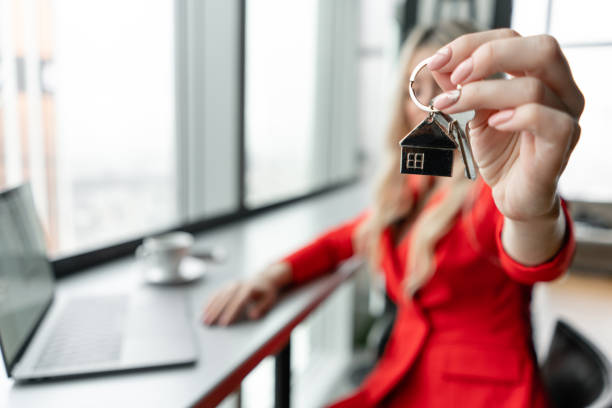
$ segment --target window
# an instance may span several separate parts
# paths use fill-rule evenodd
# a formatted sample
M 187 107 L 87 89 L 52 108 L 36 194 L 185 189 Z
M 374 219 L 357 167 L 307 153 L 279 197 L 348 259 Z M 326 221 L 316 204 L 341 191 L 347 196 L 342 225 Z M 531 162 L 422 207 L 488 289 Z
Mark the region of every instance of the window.
M 0 106 L 0 188 L 27 181 L 31 182 L 39 213 L 46 227 L 50 252 L 55 256 L 71 254 L 125 240 L 176 224 L 179 219 L 176 191 L 176 166 L 174 120 L 174 87 L 173 0 L 150 3 L 144 0 L 137 1 L 73 2 L 43 0 L 39 2 L 1 1 L 0 52 L 2 62 Z M 141 11 L 147 8 L 146 19 Z
M 357 42 L 355 4 L 347 1 L 331 2 L 316 0 L 304 0 L 289 2 L 282 0 L 247 0 L 246 18 L 245 111 L 245 146 L 246 152 L 245 190 L 246 206 L 252 208 L 295 195 L 307 193 L 323 186 L 348 179 L 356 174 L 357 142 Z
M 523 0 L 514 2 L 513 27 L 523 35 L 549 33 L 557 38 L 570 65 L 575 80 L 585 97 L 586 101 L 585 109 L 580 121 L 582 136 L 574 151 L 560 182 L 560 191 L 567 198 L 576 200 L 612 202 L 612 192 L 608 175 L 612 173 L 612 162 L 608 158 L 608 152 L 612 151 L 612 141 L 609 136 L 609 127 L 607 117 L 612 110 L 612 102 L 608 96 L 608 88 L 605 84 L 612 61 L 612 31 L 604 28 L 609 26 L 608 16 L 612 11 L 612 3 L 594 0 L 578 2 L 551 0 L 547 2 L 534 2 Z
M 39 214 L 48 233 L 48 246 L 53 258 L 63 258 L 129 241 L 163 230 L 235 214 L 246 214 L 251 209 L 289 199 L 347 180 L 356 175 L 357 129 L 356 100 L 357 57 L 356 12 L 351 2 L 300 1 L 289 5 L 279 0 L 261 2 L 212 0 L 204 2 L 193 0 L 79 2 L 76 6 L 60 0 L 20 1 L 0 1 L 0 189 L 26 181 L 31 182 Z M 248 11 L 243 22 L 243 3 Z
M 417 153 L 411 152 L 407 154 L 406 162 L 407 160 L 407 165 L 406 167 L 410 169 L 421 169 L 422 171 L 424 164 L 424 153 Z
M 316 91 L 318 0 L 288 2 L 283 0 L 259 1 L 247 1 L 246 28 L 246 70 L 245 131 L 247 160 L 246 177 L 246 199 L 248 205 L 253 206 L 307 192 L 320 185 L 317 175 L 317 163 L 322 157 L 317 155 L 314 123 Z M 279 16 L 299 15 L 301 18 L 279 18 Z

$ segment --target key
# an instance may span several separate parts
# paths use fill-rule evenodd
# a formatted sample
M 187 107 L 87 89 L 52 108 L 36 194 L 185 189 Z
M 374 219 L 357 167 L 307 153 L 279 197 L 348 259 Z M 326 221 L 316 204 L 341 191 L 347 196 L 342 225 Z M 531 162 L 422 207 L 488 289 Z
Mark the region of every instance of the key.
M 476 180 L 476 168 L 469 140 L 466 134 L 470 133 L 466 125 L 465 133 L 460 127 L 457 120 L 431 106 L 424 106 L 416 97 L 413 87 L 417 73 L 428 64 L 429 58 L 420 62 L 414 69 L 411 75 L 409 91 L 410 97 L 418 108 L 429 113 L 428 117 L 401 140 L 401 165 L 400 172 L 406 174 L 416 174 L 440 176 L 452 176 L 454 150 L 458 148 L 465 166 L 465 175 L 469 180 Z
M 467 135 L 469 131 L 467 123 L 465 132 L 461 129 L 457 121 L 453 120 L 450 126 L 452 128 L 450 133 L 455 135 L 455 141 L 461 154 L 465 167 L 465 173 L 466 177 L 472 180 L 476 180 L 476 166 L 473 157 L 471 146 Z

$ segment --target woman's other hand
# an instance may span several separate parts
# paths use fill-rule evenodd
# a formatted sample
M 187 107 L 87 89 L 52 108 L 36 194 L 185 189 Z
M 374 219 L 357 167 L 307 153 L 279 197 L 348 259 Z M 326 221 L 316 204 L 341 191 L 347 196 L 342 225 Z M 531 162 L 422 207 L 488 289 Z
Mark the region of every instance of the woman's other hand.
M 282 262 L 270 266 L 256 276 L 249 279 L 230 283 L 220 289 L 213 294 L 204 309 L 201 321 L 208 325 L 219 325 L 226 326 L 233 323 L 243 316 L 252 319 L 259 319 L 276 303 L 280 290 L 291 282 L 291 268 L 288 263 Z

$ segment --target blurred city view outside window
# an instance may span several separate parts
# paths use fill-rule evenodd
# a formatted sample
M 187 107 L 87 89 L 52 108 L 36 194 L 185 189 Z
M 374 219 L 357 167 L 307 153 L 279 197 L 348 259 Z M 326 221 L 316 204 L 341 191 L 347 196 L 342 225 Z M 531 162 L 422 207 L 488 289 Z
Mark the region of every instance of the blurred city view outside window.
M 323 160 L 316 156 L 314 142 L 315 97 L 317 76 L 317 54 L 318 0 L 308 0 L 288 2 L 283 0 L 247 1 L 246 27 L 245 122 L 246 166 L 246 202 L 251 207 L 315 189 L 317 183 L 315 166 Z
M 238 20 L 242 2 L 218 3 L 135 0 L 131 1 L 0 0 L 0 189 L 30 181 L 47 236 L 51 258 L 61 258 L 113 245 L 204 218 L 235 212 L 244 207 L 251 209 L 299 196 L 355 176 L 357 155 L 356 74 L 356 13 L 351 1 L 326 2 L 319 0 L 246 2 L 244 57 L 244 163 L 238 163 L 238 132 L 226 122 L 241 123 L 235 112 L 243 113 L 240 98 L 232 96 L 241 83 L 239 60 L 242 27 L 226 25 Z M 239 194 L 233 187 L 239 167 L 244 169 L 243 203 L 233 205 Z M 216 160 L 224 166 L 220 176 L 210 172 Z M 206 11 L 208 31 L 197 25 L 206 20 L 202 12 Z M 225 143 L 234 136 L 237 142 Z
M 151 2 L 140 0 L 127 1 L 0 0 L 0 189 L 26 181 L 31 181 L 38 210 L 48 234 L 48 246 L 53 257 L 85 251 L 143 235 L 177 223 L 179 219 L 176 188 L 176 164 L 174 120 L 174 36 L 173 0 Z

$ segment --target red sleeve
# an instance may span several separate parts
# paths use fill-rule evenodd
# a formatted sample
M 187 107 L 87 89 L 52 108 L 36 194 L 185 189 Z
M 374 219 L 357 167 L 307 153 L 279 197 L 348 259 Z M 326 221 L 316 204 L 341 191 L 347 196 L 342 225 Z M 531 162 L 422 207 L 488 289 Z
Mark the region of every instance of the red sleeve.
M 300 283 L 309 280 L 333 269 L 341 262 L 351 257 L 354 253 L 352 241 L 352 237 L 354 232 L 359 225 L 367 216 L 369 212 L 364 212 L 354 219 L 328 231 L 304 247 L 287 256 L 282 260 L 291 264 L 293 283 Z
M 571 262 L 576 246 L 573 223 L 565 202 L 561 201 L 562 208 L 566 221 L 566 233 L 563 245 L 554 257 L 548 261 L 542 264 L 534 266 L 526 266 L 518 262 L 509 256 L 503 247 L 501 239 L 504 218 L 501 214 L 497 221 L 495 231 L 495 239 L 500 261 L 503 268 L 511 278 L 522 283 L 529 284 L 533 284 L 539 281 L 547 281 L 554 280 L 565 272 L 568 268 Z

